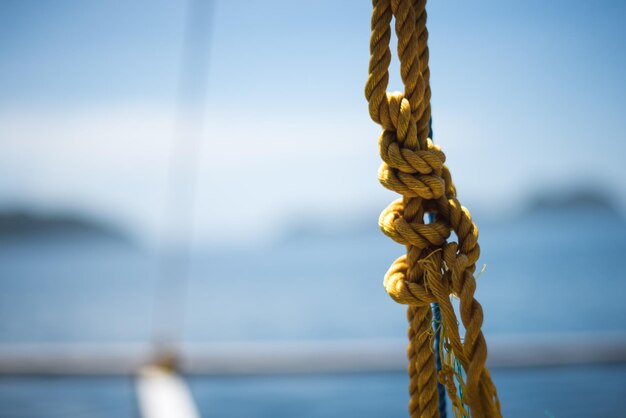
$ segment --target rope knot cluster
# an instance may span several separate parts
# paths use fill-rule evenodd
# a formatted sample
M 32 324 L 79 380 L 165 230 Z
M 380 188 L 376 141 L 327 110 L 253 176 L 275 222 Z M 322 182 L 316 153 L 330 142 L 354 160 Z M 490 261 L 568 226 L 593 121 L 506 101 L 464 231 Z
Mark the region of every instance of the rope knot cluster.
M 408 197 L 417 197 L 425 199 L 437 199 L 445 194 L 445 182 L 441 176 L 445 160 L 445 154 L 428 139 L 426 150 L 417 150 L 404 146 L 407 138 L 402 138 L 399 133 L 389 130 L 384 130 L 379 140 L 379 149 L 381 157 L 384 161 L 379 170 L 379 178 L 384 187 L 396 191 Z M 416 126 L 413 122 L 410 126 Z
M 407 248 L 407 252 L 393 262 L 384 279 L 385 289 L 396 302 L 408 305 L 409 336 L 410 412 L 413 417 L 438 417 L 437 380 L 444 382 L 455 409 L 465 411 L 466 404 L 474 417 L 500 417 L 500 407 L 495 388 L 486 366 L 487 346 L 481 330 L 483 319 L 482 307 L 474 297 L 476 282 L 474 274 L 479 256 L 478 231 L 468 210 L 460 204 L 443 152 L 428 136 L 431 113 L 425 0 L 373 0 L 372 28 L 369 73 L 365 91 L 371 118 L 383 128 L 378 144 L 382 162 L 378 175 L 381 185 L 403 196 L 390 204 L 380 215 L 379 224 L 385 234 Z M 454 387 L 449 365 L 443 368 L 439 377 L 434 365 L 430 304 L 438 303 L 442 312 L 444 344 L 450 348 L 450 353 L 461 365 L 465 374 L 462 403 Z M 391 22 L 394 18 L 404 92 L 386 92 L 389 78 Z M 451 295 L 458 296 L 461 321 L 465 329 L 464 340 L 460 335 L 458 320 L 450 299 Z M 433 218 L 432 222 L 424 222 L 427 215 Z M 449 241 L 453 233 L 457 241 Z

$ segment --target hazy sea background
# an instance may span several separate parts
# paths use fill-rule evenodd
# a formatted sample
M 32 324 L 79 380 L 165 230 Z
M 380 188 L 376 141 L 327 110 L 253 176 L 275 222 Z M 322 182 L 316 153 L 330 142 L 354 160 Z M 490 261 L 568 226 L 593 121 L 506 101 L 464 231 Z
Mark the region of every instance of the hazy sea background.
M 188 284 L 178 278 L 168 297 L 176 310 L 184 310 L 176 326 L 182 328 L 181 339 L 192 341 L 233 341 L 255 339 L 291 339 L 392 338 L 403 334 L 406 328 L 402 306 L 397 305 L 385 294 L 381 278 L 392 261 L 404 251 L 377 229 L 375 212 L 369 217 L 298 224 L 273 241 L 256 246 L 200 249 L 191 253 Z M 479 275 L 477 296 L 486 311 L 484 328 L 488 335 L 551 332 L 580 332 L 626 330 L 626 306 L 622 301 L 626 280 L 620 261 L 626 250 L 626 225 L 619 215 L 604 208 L 560 208 L 529 212 L 509 221 L 479 222 L 482 254 L 479 264 L 485 271 Z M 150 341 L 157 329 L 154 314 L 163 259 L 160 255 L 120 236 L 84 229 L 65 232 L 55 230 L 7 237 L 0 241 L 0 341 L 8 342 L 55 342 Z M 181 291 L 184 298 L 180 307 L 178 297 Z
M 389 264 L 403 250 L 379 232 L 374 213 L 340 221 L 307 220 L 303 225 L 292 225 L 279 237 L 258 247 L 208 248 L 191 255 L 188 287 L 182 306 L 175 301 L 173 309 L 185 308 L 184 319 L 174 312 L 181 329 L 180 339 L 188 342 L 281 340 L 288 341 L 403 338 L 406 328 L 403 307 L 394 303 L 384 292 L 381 278 Z M 477 296 L 485 309 L 485 336 L 529 336 L 583 333 L 592 338 L 595 332 L 626 332 L 626 306 L 623 302 L 626 280 L 619 261 L 626 250 L 626 225 L 620 215 L 602 202 L 576 206 L 571 200 L 563 205 L 542 204 L 507 220 L 479 222 L 485 270 L 479 277 Z M 2 343 L 150 342 L 158 330 L 155 302 L 158 297 L 159 255 L 147 250 L 113 229 L 76 222 L 57 228 L 49 220 L 43 233 L 23 227 L 21 233 L 11 232 L 0 241 L 0 333 Z M 405 415 L 407 376 L 396 372 L 367 374 L 206 377 L 190 377 L 190 386 L 204 416 L 309 417 L 357 415 L 371 417 Z M 506 417 L 571 417 L 618 416 L 621 396 L 626 395 L 626 367 L 622 365 L 587 366 L 494 370 L 502 399 Z M 102 377 L 1 377 L 0 382 L 0 417 L 72 416 L 85 417 L 137 417 L 132 381 L 124 378 Z

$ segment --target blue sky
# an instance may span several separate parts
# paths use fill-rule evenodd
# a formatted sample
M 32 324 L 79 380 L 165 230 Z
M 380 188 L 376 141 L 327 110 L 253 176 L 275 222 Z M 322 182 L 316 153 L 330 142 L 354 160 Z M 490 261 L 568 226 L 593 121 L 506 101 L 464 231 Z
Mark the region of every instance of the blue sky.
M 194 49 L 195 55 L 210 54 L 206 103 L 188 102 L 186 109 L 203 109 L 205 127 L 199 149 L 194 227 L 200 240 L 218 241 L 260 239 L 279 230 L 298 216 L 343 217 L 384 206 L 393 196 L 376 181 L 378 128 L 369 120 L 363 90 L 367 70 L 370 5 L 369 1 L 324 1 L 306 2 L 217 1 L 213 20 L 211 49 Z M 128 225 L 148 240 L 157 236 L 164 223 L 168 162 L 174 133 L 186 13 L 185 1 L 7 1 L 0 3 L 0 202 L 6 205 L 22 204 L 44 209 L 84 212 Z M 429 21 L 435 140 L 443 146 L 464 203 L 485 213 L 500 213 L 516 208 L 534 189 L 567 187 L 579 183 L 598 184 L 614 192 L 626 207 L 625 141 L 626 5 L 622 2 L 542 1 L 514 2 L 493 0 L 472 2 L 430 1 Z M 392 88 L 401 89 L 398 76 L 393 76 Z M 182 119 L 193 123 L 193 111 Z

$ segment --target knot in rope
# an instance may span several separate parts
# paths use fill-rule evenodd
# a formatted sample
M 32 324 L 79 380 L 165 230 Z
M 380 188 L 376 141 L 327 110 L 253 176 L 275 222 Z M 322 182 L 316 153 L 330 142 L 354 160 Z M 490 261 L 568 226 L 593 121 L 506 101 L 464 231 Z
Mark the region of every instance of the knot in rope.
M 412 174 L 434 174 L 441 176 L 443 167 L 445 160 L 445 155 L 438 146 L 434 145 L 429 138 L 426 150 L 414 150 L 404 146 L 403 141 L 400 141 L 396 133 L 388 130 L 384 130 L 379 139 L 379 150 L 381 157 L 386 165 L 403 173 Z
M 379 170 L 379 180 L 387 188 L 408 197 L 419 197 L 425 199 L 435 199 L 444 195 L 445 189 L 445 182 L 441 175 L 446 155 L 428 139 L 418 137 L 417 125 L 414 118 L 409 101 L 400 92 L 395 92 L 386 96 L 387 100 L 387 111 L 382 114 L 381 123 L 384 129 L 379 139 L 379 150 L 383 163 Z
M 389 237 L 400 244 L 413 246 L 420 249 L 424 249 L 428 247 L 440 246 L 445 243 L 451 232 L 449 225 L 441 220 L 437 220 L 429 224 L 424 224 L 422 219 L 408 220 L 404 215 L 404 205 L 402 199 L 398 199 L 393 202 L 381 212 L 379 219 L 379 225 L 382 231 Z
M 385 289 L 392 299 L 399 303 L 409 305 L 421 307 L 429 307 L 431 303 L 435 303 L 437 299 L 427 287 L 420 283 L 410 282 L 406 279 L 408 267 L 405 254 L 396 259 L 385 275 L 384 280 L 384 285 Z
M 427 336 L 432 336 L 430 303 L 438 303 L 442 314 L 442 335 L 451 355 L 461 364 L 466 376 L 465 382 L 460 382 L 464 389 L 464 401 L 475 417 L 500 417 L 496 391 L 485 365 L 487 352 L 486 343 L 481 330 L 483 319 L 482 308 L 474 296 L 476 286 L 474 274 L 480 252 L 477 229 L 468 210 L 460 205 L 444 153 L 429 139 L 429 124 L 431 113 L 427 38 L 425 0 L 373 0 L 371 27 L 369 74 L 365 89 L 370 116 L 383 130 L 377 142 L 382 162 L 378 172 L 379 181 L 385 187 L 403 196 L 383 210 L 379 218 L 379 225 L 385 234 L 407 248 L 407 253 L 395 260 L 385 275 L 384 288 L 396 302 L 408 305 L 409 335 L 410 412 L 413 417 L 438 417 L 437 372 L 435 368 L 432 343 Z M 387 92 L 389 79 L 391 24 L 394 18 L 401 78 L 404 86 L 404 92 Z M 450 377 L 450 368 L 444 368 L 438 377 L 447 388 L 457 412 L 467 412 L 452 390 L 454 379 Z M 459 323 L 450 299 L 451 294 L 460 298 L 459 311 L 465 331 L 464 340 L 460 338 Z M 457 242 L 447 241 L 454 232 Z M 424 222 L 425 215 L 430 215 L 432 222 Z

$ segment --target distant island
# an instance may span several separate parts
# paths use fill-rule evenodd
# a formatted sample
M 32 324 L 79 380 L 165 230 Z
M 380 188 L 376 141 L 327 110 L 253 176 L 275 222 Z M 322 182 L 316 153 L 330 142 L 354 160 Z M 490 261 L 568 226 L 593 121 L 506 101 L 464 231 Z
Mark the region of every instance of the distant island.
M 600 216 L 621 222 L 623 218 L 620 206 L 610 193 L 596 187 L 581 187 L 564 187 L 535 192 L 520 205 L 516 210 L 509 213 L 495 213 L 491 217 L 487 216 L 482 217 L 479 226 L 488 223 L 509 223 L 540 216 L 554 217 L 569 214 L 575 217 Z M 279 238 L 280 243 L 306 242 L 317 241 L 333 241 L 375 238 L 385 240 L 378 226 L 378 217 L 379 211 L 374 210 L 362 210 L 356 215 L 349 217 L 328 219 L 323 217 L 317 218 L 313 217 L 302 219 L 297 222 L 289 223 Z
M 619 206 L 609 193 L 595 188 L 578 188 L 555 191 L 537 193 L 529 199 L 525 212 L 528 215 L 551 212 L 556 213 L 561 213 L 575 211 L 580 211 L 599 212 L 617 218 L 621 218 L 621 212 Z
M 73 237 L 103 239 L 130 244 L 132 239 L 119 229 L 103 223 L 85 218 L 66 214 L 40 214 L 25 210 L 0 211 L 0 240 L 8 240 L 17 238 L 44 237 L 56 238 Z

